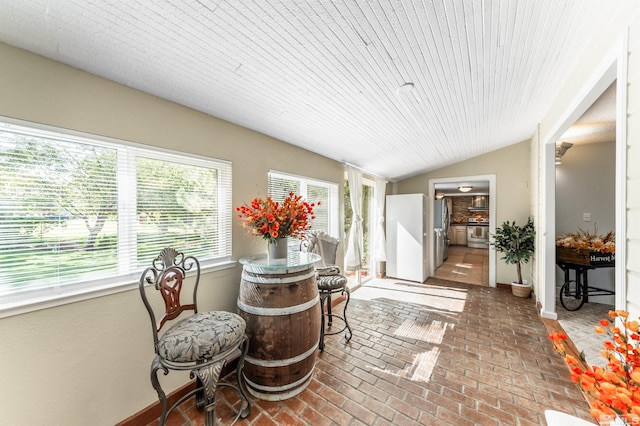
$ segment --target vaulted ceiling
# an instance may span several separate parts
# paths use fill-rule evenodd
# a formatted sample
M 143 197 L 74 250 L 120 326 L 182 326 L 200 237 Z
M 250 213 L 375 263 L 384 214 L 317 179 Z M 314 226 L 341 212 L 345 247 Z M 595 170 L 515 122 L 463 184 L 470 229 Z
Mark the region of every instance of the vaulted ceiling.
M 122 0 L 43 0 L 13 1 L 0 1 L 0 40 L 69 65 L 263 133 L 395 181 L 511 145 L 529 138 L 580 57 L 614 6 L 607 0 L 344 0 L 166 0 L 144 1 Z

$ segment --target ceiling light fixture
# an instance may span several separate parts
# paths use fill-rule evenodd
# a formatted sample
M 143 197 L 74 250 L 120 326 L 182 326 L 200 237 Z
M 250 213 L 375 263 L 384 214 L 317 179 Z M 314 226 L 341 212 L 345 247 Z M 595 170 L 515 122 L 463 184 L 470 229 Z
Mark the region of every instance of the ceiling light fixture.
M 437 193 L 436 195 L 436 199 L 439 200 L 443 198 L 444 198 L 445 194 L 443 193 Z
M 405 95 L 411 93 L 414 87 L 414 83 L 410 82 L 406 82 L 408 83 L 405 83 L 397 89 L 397 93 L 400 95 Z
M 472 187 L 470 186 L 459 186 L 458 189 L 459 191 L 464 192 L 468 192 L 472 190 Z

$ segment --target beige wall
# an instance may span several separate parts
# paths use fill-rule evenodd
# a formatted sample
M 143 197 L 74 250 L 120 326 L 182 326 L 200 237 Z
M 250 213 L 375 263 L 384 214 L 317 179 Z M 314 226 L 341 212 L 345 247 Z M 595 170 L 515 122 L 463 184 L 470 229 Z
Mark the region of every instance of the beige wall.
M 483 175 L 496 175 L 496 226 L 507 220 L 523 224 L 531 214 L 530 207 L 530 141 L 525 141 L 456 164 L 398 182 L 394 186 L 396 193 L 421 193 L 428 194 L 429 180 L 433 179 Z M 514 280 L 516 276 L 516 265 L 506 265 L 498 256 L 496 271 L 496 279 L 498 283 L 508 283 Z M 530 277 L 530 266 L 525 266 L 522 273 Z
M 0 400 L 3 406 L 0 425 L 111 425 L 135 413 L 157 399 L 149 381 L 149 370 L 153 352 L 148 319 L 136 289 L 107 296 L 15 316 L 0 320 Z M 342 189 L 343 167 L 339 163 L 260 134 L 0 43 L 0 115 L 54 126 L 232 161 L 233 165 L 233 206 L 267 194 L 267 173 L 270 168 L 338 183 Z M 207 274 L 203 277 L 199 300 L 204 309 L 235 310 L 240 268 L 236 267 Z M 266 251 L 263 241 L 249 237 L 238 222 L 233 222 L 233 258 Z M 165 381 L 170 389 L 185 384 L 185 378 L 172 372 Z
M 536 231 L 536 248 L 540 246 L 544 241 L 543 234 L 544 225 L 541 221 L 541 216 L 539 212 L 540 208 L 540 187 L 539 176 L 543 176 L 540 165 L 539 156 L 539 130 L 537 125 L 529 143 L 530 149 L 530 178 L 531 186 L 529 195 L 530 197 L 530 215 L 533 217 Z M 535 253 L 531 260 L 531 275 L 534 293 L 538 301 L 542 295 L 543 287 L 540 278 L 540 261 Z

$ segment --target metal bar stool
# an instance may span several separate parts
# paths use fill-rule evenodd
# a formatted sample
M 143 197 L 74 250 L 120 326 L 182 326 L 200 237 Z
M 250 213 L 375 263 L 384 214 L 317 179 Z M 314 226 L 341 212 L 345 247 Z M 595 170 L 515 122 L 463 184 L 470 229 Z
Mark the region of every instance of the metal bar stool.
M 320 298 L 320 304 L 322 315 L 319 349 L 323 351 L 325 346 L 324 337 L 328 335 L 334 335 L 345 332 L 345 338 L 348 343 L 352 337 L 352 331 L 347 319 L 347 309 L 350 298 L 350 292 L 348 286 L 348 281 L 346 277 L 340 273 L 340 269 L 335 265 L 336 256 L 339 240 L 329 235 L 322 231 L 313 231 L 308 233 L 301 245 L 301 249 L 306 251 L 315 253 L 320 255 L 322 265 L 316 267 L 318 289 Z M 332 294 L 346 295 L 345 305 L 340 316 L 332 312 Z M 332 328 L 334 319 L 340 320 L 342 327 L 328 331 L 326 330 Z

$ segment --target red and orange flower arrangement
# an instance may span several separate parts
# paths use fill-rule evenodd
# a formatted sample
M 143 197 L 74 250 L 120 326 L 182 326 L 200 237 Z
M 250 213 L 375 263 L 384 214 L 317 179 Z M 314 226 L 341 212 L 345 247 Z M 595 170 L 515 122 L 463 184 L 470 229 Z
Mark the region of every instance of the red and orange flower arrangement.
M 573 355 L 568 354 L 563 343 L 568 338 L 566 334 L 560 333 L 553 333 L 549 337 L 553 342 L 554 349 L 563 355 L 571 371 L 570 378 L 579 385 L 592 402 L 590 411 L 594 418 L 600 422 L 612 420 L 617 416 L 624 424 L 635 425 L 640 424 L 640 353 L 638 346 L 640 339 L 640 323 L 636 320 L 628 321 L 628 312 L 621 310 L 609 311 L 610 320 L 604 319 L 593 329 L 600 334 L 607 334 L 611 335 L 611 341 L 603 342 L 604 349 L 599 352 L 607 361 L 607 367 L 591 366 L 585 364 Z
M 310 220 L 316 218 L 313 214 L 313 208 L 321 203 L 309 203 L 303 200 L 302 196 L 290 192 L 287 198 L 281 203 L 275 201 L 270 197 L 253 199 L 250 204 L 237 207 L 238 217 L 242 222 L 244 227 L 250 228 L 253 235 L 259 236 L 271 242 L 287 237 L 301 238 L 307 230 L 311 229 Z

